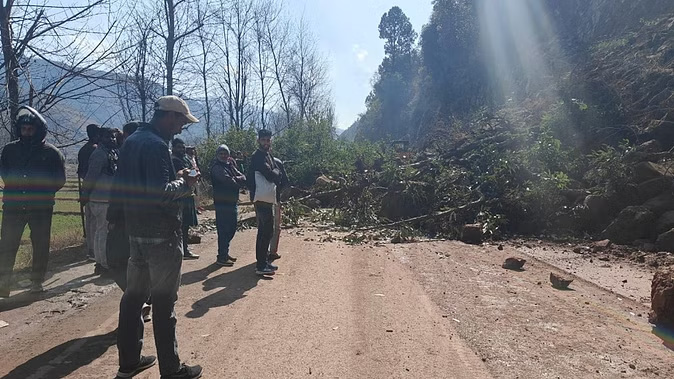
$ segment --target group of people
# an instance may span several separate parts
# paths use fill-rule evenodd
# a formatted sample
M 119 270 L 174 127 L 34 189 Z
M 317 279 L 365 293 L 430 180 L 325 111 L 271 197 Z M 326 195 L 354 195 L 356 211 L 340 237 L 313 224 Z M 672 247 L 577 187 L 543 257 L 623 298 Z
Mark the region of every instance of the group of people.
M 177 350 L 175 305 L 180 284 L 182 260 L 200 258 L 188 250 L 187 240 L 189 228 L 197 223 L 195 188 L 202 175 L 195 154 L 190 154 L 183 140 L 175 137 L 185 125 L 198 122 L 182 99 L 175 96 L 165 96 L 158 99 L 150 123 L 130 121 L 121 130 L 90 125 L 86 130 L 90 140 L 80 151 L 78 173 L 81 183 L 80 200 L 85 210 L 88 255 L 96 262 L 95 272 L 110 274 L 124 292 L 120 304 L 117 344 L 120 366 L 117 376 L 128 379 L 158 362 L 162 378 L 200 378 L 203 370 L 200 366 L 188 366 L 181 362 Z M 64 156 L 57 148 L 46 142 L 47 122 L 37 111 L 29 107 L 21 107 L 13 123 L 20 138 L 5 146 L 0 157 L 0 174 L 4 182 L 2 228 L 0 232 L 0 297 L 9 297 L 13 265 L 25 225 L 30 225 L 33 248 L 32 293 L 42 292 L 48 262 L 50 234 L 55 195 L 66 182 Z M 239 196 L 243 188 L 248 188 L 257 216 L 256 262 L 255 275 L 274 275 L 278 267 L 271 262 L 279 258 L 278 243 L 280 228 L 280 190 L 288 181 L 282 162 L 271 155 L 271 131 L 261 129 L 258 134 L 258 149 L 252 156 L 245 176 L 240 163 L 226 145 L 219 146 L 209 170 L 213 191 L 218 237 L 217 266 L 233 266 L 237 259 L 230 254 L 230 244 L 237 230 Z M 158 357 L 141 355 L 145 322 L 150 303 L 152 308 L 153 326 Z

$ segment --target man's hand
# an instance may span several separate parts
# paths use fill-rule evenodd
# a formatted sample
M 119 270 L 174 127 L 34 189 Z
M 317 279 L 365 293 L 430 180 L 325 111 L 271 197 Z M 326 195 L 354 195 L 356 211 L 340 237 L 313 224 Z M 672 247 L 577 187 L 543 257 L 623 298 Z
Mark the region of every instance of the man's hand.
M 200 180 L 201 176 L 198 172 L 196 176 L 191 176 L 189 175 L 192 170 L 188 169 L 182 169 L 175 174 L 179 178 L 183 178 L 187 184 L 187 185 L 191 187 L 195 186 L 198 181 Z
M 184 178 L 184 179 L 189 175 L 190 169 L 182 169 L 177 172 L 176 175 L 179 178 Z

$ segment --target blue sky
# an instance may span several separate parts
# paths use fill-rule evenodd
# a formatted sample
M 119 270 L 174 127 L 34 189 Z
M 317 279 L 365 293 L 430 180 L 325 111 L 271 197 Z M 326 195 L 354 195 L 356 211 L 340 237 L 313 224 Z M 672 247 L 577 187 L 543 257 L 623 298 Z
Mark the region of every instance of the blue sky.
M 285 0 L 289 10 L 298 18 L 302 15 L 311 28 L 320 50 L 326 57 L 329 63 L 332 92 L 336 107 L 338 128 L 347 129 L 365 109 L 364 101 L 371 88 L 370 82 L 372 77 L 383 58 L 383 41 L 378 38 L 378 25 L 383 14 L 393 6 L 399 6 L 409 17 L 416 31 L 420 33 L 422 26 L 428 22 L 432 8 L 431 0 Z

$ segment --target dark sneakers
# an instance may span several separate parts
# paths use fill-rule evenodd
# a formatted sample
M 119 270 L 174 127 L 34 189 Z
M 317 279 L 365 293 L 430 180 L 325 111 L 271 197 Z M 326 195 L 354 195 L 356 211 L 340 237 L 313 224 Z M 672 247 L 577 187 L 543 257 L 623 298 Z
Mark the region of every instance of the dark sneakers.
M 262 269 L 256 268 L 256 269 L 255 273 L 258 275 L 273 275 L 275 274 L 275 270 L 273 270 L 269 267 L 268 266 Z
M 229 258 L 228 259 L 233 262 L 236 262 L 237 260 L 237 258 L 233 257 L 231 255 L 227 257 Z
M 117 374 L 117 378 L 131 378 L 141 372 L 155 365 L 156 361 L 156 356 L 142 356 L 139 362 L 135 367 L 128 369 L 120 369 Z
M 45 290 L 42 284 L 37 282 L 33 282 L 30 289 L 30 293 L 33 294 L 39 294 L 45 292 Z
M 278 270 L 278 266 L 274 265 L 275 264 L 268 263 L 267 265 L 267 269 L 268 268 L 274 271 Z
M 199 259 L 200 256 L 189 251 L 188 251 L 184 253 L 184 257 L 182 257 L 186 260 L 190 260 Z
M 229 260 L 221 261 L 223 260 L 216 260 L 216 264 L 220 266 L 228 267 L 232 267 L 234 265 L 233 261 Z
M 170 375 L 162 375 L 160 379 L 194 379 L 201 378 L 203 371 L 202 367 L 198 365 L 192 366 L 188 366 L 183 364 L 178 372 Z

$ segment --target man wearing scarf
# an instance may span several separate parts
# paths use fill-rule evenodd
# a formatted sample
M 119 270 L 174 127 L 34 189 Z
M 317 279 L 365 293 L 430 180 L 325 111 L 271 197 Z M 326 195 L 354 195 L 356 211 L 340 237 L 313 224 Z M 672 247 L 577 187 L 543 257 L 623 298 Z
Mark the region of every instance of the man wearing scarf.
M 65 172 L 64 157 L 56 147 L 46 142 L 47 126 L 46 120 L 34 109 L 25 105 L 18 110 L 14 125 L 20 139 L 9 143 L 4 148 L 0 157 L 0 175 L 4 181 L 3 200 L 3 214 L 0 232 L 0 297 L 9 297 L 11 278 L 16 256 L 26 224 L 30 227 L 33 255 L 31 293 L 39 293 L 44 291 L 42 284 L 45 278 L 48 263 L 50 244 L 50 235 L 55 193 L 63 187 L 66 181 Z
M 217 147 L 216 156 L 211 165 L 210 172 L 213 189 L 213 194 L 216 216 L 216 225 L 218 236 L 218 253 L 216 263 L 221 266 L 232 266 L 237 259 L 229 254 L 229 249 L 230 243 L 236 233 L 238 217 L 238 207 L 239 191 L 245 184 L 246 178 L 242 173 L 238 171 L 230 156 L 230 149 L 224 144 Z

